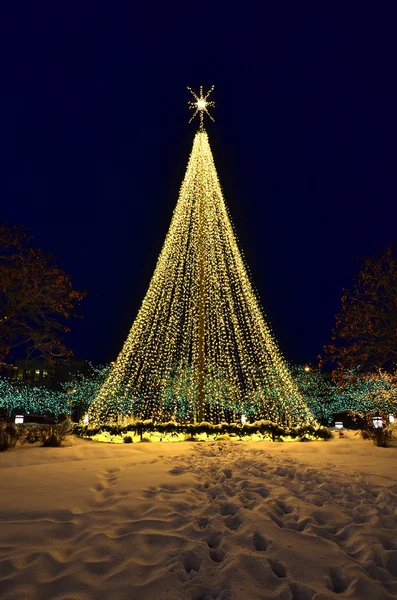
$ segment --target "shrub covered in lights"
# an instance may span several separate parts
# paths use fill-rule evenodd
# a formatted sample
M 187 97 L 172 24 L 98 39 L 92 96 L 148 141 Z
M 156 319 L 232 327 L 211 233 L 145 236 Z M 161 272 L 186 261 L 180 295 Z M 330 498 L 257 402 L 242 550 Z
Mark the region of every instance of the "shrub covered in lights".
M 95 399 L 98 393 L 109 374 L 111 365 L 104 365 L 96 366 L 90 363 L 88 367 L 88 371 L 84 373 L 76 373 L 71 381 L 66 382 L 62 384 L 63 391 L 68 397 L 68 403 L 74 410 L 78 409 L 81 412 L 86 412 L 91 404 Z
M 33 387 L 27 383 L 18 381 L 14 379 L 0 378 L 0 410 L 6 418 L 10 418 L 13 413 L 19 411 L 46 416 L 54 416 L 57 421 L 60 416 L 70 414 L 71 410 L 67 395 L 62 392 L 53 391 L 42 386 L 38 387 Z
M 327 424 L 331 423 L 334 414 L 348 410 L 348 406 L 344 404 L 348 397 L 341 398 L 339 390 L 332 378 L 324 376 L 320 369 L 310 366 L 295 365 L 291 367 L 291 373 L 298 388 L 307 405 L 316 419 L 321 423 Z
M 307 370 L 300 366 L 290 368 L 295 381 L 302 395 L 313 414 L 319 422 L 331 423 L 335 414 L 344 412 L 360 417 L 372 425 L 375 417 L 381 417 L 385 423 L 389 421 L 389 415 L 397 415 L 397 370 L 390 372 L 379 370 L 369 373 L 355 369 L 346 373 L 343 378 L 336 381 L 329 378 L 325 378 L 319 369 L 313 368 Z
M 373 373 L 361 373 L 357 369 L 349 372 L 339 383 L 337 387 L 337 396 L 340 408 L 360 417 L 372 425 L 374 417 L 381 417 L 384 423 L 389 423 L 389 415 L 397 415 L 397 369 L 390 373 L 380 369 Z

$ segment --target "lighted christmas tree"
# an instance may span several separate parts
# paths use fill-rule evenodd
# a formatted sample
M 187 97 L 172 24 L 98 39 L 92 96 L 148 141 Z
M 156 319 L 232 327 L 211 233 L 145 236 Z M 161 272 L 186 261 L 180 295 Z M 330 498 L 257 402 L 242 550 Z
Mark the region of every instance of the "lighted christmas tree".
M 268 419 L 290 425 L 312 422 L 313 418 L 292 380 L 285 361 L 265 320 L 237 242 L 219 182 L 207 134 L 203 126 L 203 114 L 210 115 L 207 109 L 215 104 L 207 99 L 213 88 L 204 96 L 200 87 L 200 95 L 193 94 L 195 100 L 189 104 L 200 118 L 200 127 L 195 136 L 192 151 L 168 233 L 147 293 L 121 352 L 90 411 L 90 419 L 99 422 L 116 419 L 121 410 L 142 419 L 153 419 L 158 421 L 181 420 L 190 422 L 236 420 L 243 415 L 251 419 Z

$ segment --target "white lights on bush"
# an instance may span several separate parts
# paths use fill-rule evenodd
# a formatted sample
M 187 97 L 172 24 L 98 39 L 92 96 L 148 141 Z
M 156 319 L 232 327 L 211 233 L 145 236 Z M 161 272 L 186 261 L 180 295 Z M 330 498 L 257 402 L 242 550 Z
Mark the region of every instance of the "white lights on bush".
M 373 418 L 373 424 L 375 428 L 382 428 L 383 426 L 382 418 L 380 417 L 377 417 Z
M 335 423 L 335 428 L 338 429 L 343 429 L 343 422 L 339 421 L 338 421 L 336 422 Z
M 241 417 L 241 423 L 244 425 L 246 422 L 246 417 L 247 416 L 243 415 Z
M 390 423 L 394 423 L 395 419 L 395 417 L 393 415 L 389 415 L 389 421 Z
M 89 420 L 89 415 L 87 414 L 85 414 L 83 420 L 84 424 L 88 424 Z
M 20 424 L 24 423 L 24 415 L 16 415 L 15 418 L 15 424 Z

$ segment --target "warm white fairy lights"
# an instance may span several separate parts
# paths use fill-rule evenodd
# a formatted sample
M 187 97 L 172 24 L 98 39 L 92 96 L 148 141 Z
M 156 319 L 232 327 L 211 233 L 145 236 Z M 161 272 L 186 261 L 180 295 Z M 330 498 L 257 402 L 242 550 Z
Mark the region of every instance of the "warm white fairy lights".
M 201 126 L 195 137 L 192 151 L 168 233 L 147 293 L 122 350 L 96 400 L 90 408 L 90 421 L 102 422 L 116 419 L 121 412 L 134 414 L 141 419 L 199 421 L 219 422 L 225 420 L 240 420 L 242 415 L 251 420 L 268 419 L 290 425 L 313 422 L 313 418 L 292 380 L 284 359 L 265 320 L 242 257 L 223 197 L 207 135 L 202 126 L 203 115 L 213 103 L 207 101 L 210 91 L 204 96 L 201 88 L 191 105 L 200 116 Z
M 189 119 L 189 124 L 198 114 L 200 118 L 200 129 L 204 128 L 203 127 L 203 121 L 204 113 L 206 113 L 209 118 L 214 121 L 213 116 L 208 112 L 208 107 L 212 107 L 215 106 L 215 102 L 206 100 L 213 90 L 214 86 L 211 87 L 208 92 L 204 95 L 202 86 L 200 86 L 200 93 L 199 97 L 190 87 L 187 88 L 191 93 L 195 99 L 195 102 L 191 101 L 188 102 L 189 108 L 195 111 L 190 120 Z

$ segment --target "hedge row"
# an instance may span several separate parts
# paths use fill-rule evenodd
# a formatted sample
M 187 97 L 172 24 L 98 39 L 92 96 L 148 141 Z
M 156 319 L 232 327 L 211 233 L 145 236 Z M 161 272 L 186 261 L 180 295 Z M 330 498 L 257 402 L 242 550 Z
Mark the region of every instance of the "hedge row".
M 330 431 L 325 427 L 308 424 L 297 427 L 290 428 L 268 421 L 260 421 L 253 423 L 247 423 L 243 425 L 234 423 L 230 424 L 226 423 L 215 425 L 205 422 L 197 424 L 185 424 L 172 422 L 164 423 L 155 423 L 151 421 L 138 421 L 127 425 L 114 424 L 102 425 L 89 425 L 75 424 L 73 432 L 78 436 L 90 438 L 102 432 L 106 432 L 114 436 L 133 432 L 142 439 L 144 433 L 176 436 L 180 434 L 190 437 L 194 437 L 204 433 L 215 438 L 224 435 L 230 435 L 237 436 L 241 439 L 256 434 L 268 437 L 274 440 L 289 436 L 295 439 L 309 439 L 326 440 L 331 437 Z

